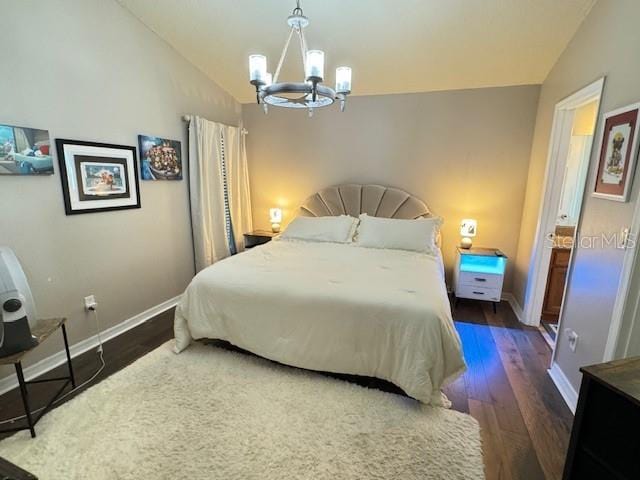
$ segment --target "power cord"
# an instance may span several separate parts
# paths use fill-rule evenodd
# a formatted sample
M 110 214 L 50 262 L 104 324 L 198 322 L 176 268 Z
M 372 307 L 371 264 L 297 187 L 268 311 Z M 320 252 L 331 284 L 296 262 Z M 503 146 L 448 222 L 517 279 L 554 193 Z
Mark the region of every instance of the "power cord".
M 103 354 L 103 345 L 100 330 L 99 319 L 97 311 L 97 305 L 93 305 L 87 309 L 93 312 L 96 325 L 97 336 L 99 344 L 96 351 L 97 351 L 101 364 L 97 371 L 87 380 L 66 393 L 54 401 L 53 405 L 57 404 L 73 393 L 83 388 L 97 378 L 99 374 L 103 371 L 106 366 Z M 23 415 L 0 421 L 0 425 L 9 423 L 13 423 L 20 420 L 26 419 L 26 415 Z M 37 414 L 46 407 L 41 407 L 31 412 L 31 415 Z

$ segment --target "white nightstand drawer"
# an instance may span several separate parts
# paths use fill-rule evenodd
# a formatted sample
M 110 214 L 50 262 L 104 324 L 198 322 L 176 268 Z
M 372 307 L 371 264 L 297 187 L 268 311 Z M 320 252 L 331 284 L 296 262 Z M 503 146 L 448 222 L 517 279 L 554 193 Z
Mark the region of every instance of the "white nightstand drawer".
M 501 275 L 482 273 L 467 272 L 461 271 L 459 277 L 459 285 L 468 285 L 486 288 L 493 288 L 500 289 L 502 285 L 503 276 Z
M 472 285 L 460 285 L 459 284 L 454 296 L 461 298 L 466 298 L 498 302 L 500 301 L 501 290 L 498 288 L 488 288 L 480 287 Z

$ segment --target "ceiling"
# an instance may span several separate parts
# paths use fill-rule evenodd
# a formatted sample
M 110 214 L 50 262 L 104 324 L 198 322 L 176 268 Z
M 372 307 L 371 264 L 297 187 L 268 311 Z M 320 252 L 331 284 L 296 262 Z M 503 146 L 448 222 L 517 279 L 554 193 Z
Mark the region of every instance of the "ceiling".
M 308 47 L 325 50 L 327 83 L 333 86 L 335 67 L 346 64 L 353 68 L 353 93 L 357 95 L 385 94 L 542 83 L 596 0 L 302 0 L 302 6 L 311 23 L 306 31 Z M 255 94 L 248 82 L 248 55 L 252 53 L 267 54 L 269 71 L 274 71 L 288 32 L 286 19 L 295 5 L 295 0 L 116 0 L 242 103 L 254 102 Z M 302 69 L 298 45 L 293 43 L 280 80 L 301 81 Z

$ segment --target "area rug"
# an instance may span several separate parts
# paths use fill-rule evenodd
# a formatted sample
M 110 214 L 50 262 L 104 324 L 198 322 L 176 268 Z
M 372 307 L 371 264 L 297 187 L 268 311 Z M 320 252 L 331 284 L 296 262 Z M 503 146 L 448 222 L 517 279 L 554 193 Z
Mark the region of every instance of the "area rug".
M 0 443 L 0 455 L 37 475 L 41 480 L 102 479 L 256 479 L 264 480 L 303 479 L 447 479 L 484 479 L 478 423 L 470 416 L 442 408 L 428 407 L 406 397 L 367 388 L 315 373 L 283 366 L 256 357 L 197 343 L 178 356 L 173 353 L 169 342 L 46 415 L 38 425 L 36 440 L 23 431 Z

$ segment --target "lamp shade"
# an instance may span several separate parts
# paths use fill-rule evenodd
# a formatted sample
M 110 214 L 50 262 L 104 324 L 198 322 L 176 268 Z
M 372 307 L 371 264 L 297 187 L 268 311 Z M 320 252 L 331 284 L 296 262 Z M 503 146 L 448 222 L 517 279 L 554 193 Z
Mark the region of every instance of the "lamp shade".
M 282 219 L 282 210 L 279 208 L 271 208 L 269 211 L 270 218 L 270 222 L 273 223 L 281 223 Z
M 463 219 L 461 222 L 460 235 L 464 237 L 475 237 L 477 230 L 477 221 L 474 219 Z
M 336 93 L 351 93 L 352 72 L 350 67 L 338 67 L 336 70 Z
M 267 60 L 266 56 L 262 55 L 250 55 L 249 60 L 250 82 L 265 82 L 267 77 Z
M 307 79 L 313 78 L 322 80 L 324 77 L 324 52 L 320 50 L 308 50 L 306 57 L 306 65 L 305 63 L 306 71 L 306 75 Z

